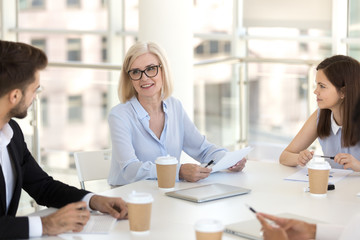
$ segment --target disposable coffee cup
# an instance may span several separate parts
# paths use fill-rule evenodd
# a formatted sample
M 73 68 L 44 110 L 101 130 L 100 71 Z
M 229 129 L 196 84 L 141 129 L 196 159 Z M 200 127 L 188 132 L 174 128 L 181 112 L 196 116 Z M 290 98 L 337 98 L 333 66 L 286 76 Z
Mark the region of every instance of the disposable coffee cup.
M 330 170 L 331 168 L 330 164 L 326 161 L 322 159 L 317 159 L 315 158 L 310 161 L 307 163 L 309 182 L 309 191 L 312 196 L 323 197 L 327 195 L 328 182 Z
M 171 156 L 160 156 L 162 157 L 158 157 L 155 161 L 156 165 L 158 182 L 158 186 L 160 189 L 167 190 L 173 190 L 175 186 L 176 176 L 176 171 L 178 162 L 176 158 Z
M 138 192 L 133 191 L 132 193 L 128 195 L 127 203 L 128 209 L 128 215 L 130 231 L 136 234 L 146 234 L 150 232 L 151 213 L 153 198 L 151 194 Z
M 224 228 L 224 226 L 220 221 L 212 219 L 201 219 L 196 222 L 195 225 L 196 240 L 220 240 L 222 239 L 222 235 Z

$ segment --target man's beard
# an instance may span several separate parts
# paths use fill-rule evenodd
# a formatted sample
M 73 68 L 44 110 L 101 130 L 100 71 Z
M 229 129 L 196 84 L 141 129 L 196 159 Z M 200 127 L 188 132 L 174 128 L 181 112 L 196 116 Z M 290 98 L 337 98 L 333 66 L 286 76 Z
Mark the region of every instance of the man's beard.
M 24 101 L 24 97 L 15 107 L 10 110 L 8 114 L 11 119 L 13 117 L 21 119 L 26 118 L 27 114 L 28 107 L 26 107 Z

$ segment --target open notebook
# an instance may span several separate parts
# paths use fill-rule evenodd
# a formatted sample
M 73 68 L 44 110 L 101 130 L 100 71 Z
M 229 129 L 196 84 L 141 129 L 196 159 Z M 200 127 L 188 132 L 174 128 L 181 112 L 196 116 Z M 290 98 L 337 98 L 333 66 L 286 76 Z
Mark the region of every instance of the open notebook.
M 231 234 L 248 239 L 257 240 L 262 240 L 263 238 L 261 234 L 260 235 L 261 226 L 260 222 L 259 222 L 257 218 L 246 221 L 239 222 L 232 224 L 226 226 L 224 232 Z M 296 219 L 304 221 L 311 223 L 319 223 L 320 221 L 293 214 L 288 213 L 284 213 L 282 214 L 278 214 L 277 216 L 285 218 L 289 218 Z

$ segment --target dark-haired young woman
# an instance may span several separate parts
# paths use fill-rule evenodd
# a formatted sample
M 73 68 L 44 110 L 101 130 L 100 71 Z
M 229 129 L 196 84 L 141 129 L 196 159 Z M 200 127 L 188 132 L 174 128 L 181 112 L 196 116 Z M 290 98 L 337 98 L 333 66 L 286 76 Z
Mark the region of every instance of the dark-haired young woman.
M 351 169 L 355 171 L 360 171 L 360 148 L 359 125 L 353 121 L 355 107 L 360 95 L 360 65 L 358 61 L 350 57 L 341 55 L 335 55 L 322 61 L 317 67 L 316 82 L 316 88 L 314 92 L 317 98 L 318 110 L 311 115 L 302 128 L 285 150 L 282 153 L 280 157 L 280 163 L 289 166 L 305 166 L 309 160 L 313 158 L 314 152 L 306 149 L 318 138 L 324 155 L 334 157 L 334 160 L 328 160 L 333 168 L 340 168 Z

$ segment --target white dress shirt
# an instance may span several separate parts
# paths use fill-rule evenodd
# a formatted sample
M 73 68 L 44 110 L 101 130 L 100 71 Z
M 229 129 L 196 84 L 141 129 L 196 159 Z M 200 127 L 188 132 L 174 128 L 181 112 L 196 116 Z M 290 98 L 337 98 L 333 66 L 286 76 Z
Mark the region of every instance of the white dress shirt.
M 224 155 L 227 150 L 216 146 L 206 140 L 205 136 L 200 133 L 194 124 L 187 115 L 180 101 L 172 97 L 167 99 L 162 102 L 162 106 L 165 116 L 164 126 L 161 134 L 160 139 L 154 134 L 149 125 L 150 117 L 135 96 L 125 103 L 115 106 L 110 112 L 108 121 L 110 128 L 112 144 L 112 160 L 108 181 L 110 185 L 122 185 L 141 180 L 157 178 L 155 161 L 157 157 L 169 155 L 175 157 L 179 160 L 183 150 L 188 155 L 201 163 L 206 163 L 213 159 L 218 160 Z M 179 173 L 179 165 L 177 170 Z

